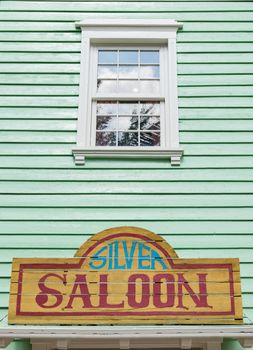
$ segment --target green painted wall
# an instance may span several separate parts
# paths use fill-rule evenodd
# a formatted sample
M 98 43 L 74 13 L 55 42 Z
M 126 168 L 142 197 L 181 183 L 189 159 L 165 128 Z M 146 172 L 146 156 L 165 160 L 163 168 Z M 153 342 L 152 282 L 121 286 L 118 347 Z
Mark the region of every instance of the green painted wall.
M 250 323 L 253 318 L 253 170 L 253 108 L 253 1 L 147 1 L 139 2 L 130 0 L 121 2 L 103 1 L 11 1 L 1 0 L 0 5 L 0 120 L 0 221 L 0 319 L 7 314 L 9 282 L 12 257 L 71 257 L 77 248 L 92 234 L 109 227 L 123 225 L 135 225 L 150 229 L 165 236 L 181 257 L 240 257 L 245 321 Z M 93 17 L 164 18 L 174 18 L 184 23 L 184 29 L 178 33 L 178 66 L 180 117 L 180 139 L 185 152 L 182 164 L 179 168 L 172 168 L 166 160 L 88 160 L 85 167 L 75 167 L 71 154 L 76 138 L 76 124 L 80 52 L 80 32 L 75 29 L 75 21 Z

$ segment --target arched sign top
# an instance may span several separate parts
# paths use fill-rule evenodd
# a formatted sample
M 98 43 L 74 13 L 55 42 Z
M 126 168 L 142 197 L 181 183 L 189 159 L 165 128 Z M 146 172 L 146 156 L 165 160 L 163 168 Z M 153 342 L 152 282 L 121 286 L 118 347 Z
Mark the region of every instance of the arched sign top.
M 9 323 L 30 324 L 58 324 L 145 324 L 149 323 L 162 324 L 198 324 L 220 323 L 225 324 L 242 322 L 242 310 L 239 265 L 238 259 L 183 259 L 179 258 L 173 248 L 160 236 L 146 229 L 126 226 L 122 227 L 111 228 L 94 235 L 79 248 L 73 258 L 13 259 L 9 314 Z
M 114 258 L 120 255 L 129 260 L 128 262 L 135 259 L 139 260 L 144 259 L 152 261 L 152 259 L 159 261 L 159 257 L 164 263 L 172 263 L 172 259 L 177 259 L 178 257 L 173 248 L 160 236 L 148 230 L 142 228 L 127 226 L 125 226 L 107 229 L 96 234 L 86 241 L 78 250 L 75 255 L 75 257 L 86 257 L 95 256 L 94 251 L 99 251 L 101 255 Z

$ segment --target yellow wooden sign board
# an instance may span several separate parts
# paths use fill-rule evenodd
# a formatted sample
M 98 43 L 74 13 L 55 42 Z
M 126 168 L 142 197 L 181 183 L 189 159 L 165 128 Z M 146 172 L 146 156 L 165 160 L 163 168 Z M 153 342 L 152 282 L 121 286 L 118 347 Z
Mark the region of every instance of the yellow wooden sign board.
M 239 259 L 180 259 L 170 245 L 161 237 L 144 229 L 132 227 L 120 227 L 107 230 L 95 235 L 83 244 L 73 258 L 59 259 L 25 259 L 17 258 L 13 259 L 9 310 L 9 324 L 146 324 L 150 323 L 161 324 L 227 324 L 242 323 L 242 308 L 239 263 Z

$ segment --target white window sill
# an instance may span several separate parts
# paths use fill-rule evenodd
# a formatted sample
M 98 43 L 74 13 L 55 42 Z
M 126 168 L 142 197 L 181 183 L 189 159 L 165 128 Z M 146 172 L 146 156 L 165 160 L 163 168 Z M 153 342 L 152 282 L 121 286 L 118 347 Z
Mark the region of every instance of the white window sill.
M 78 148 L 72 150 L 76 166 L 77 165 L 85 165 L 85 158 L 89 157 L 90 158 L 99 158 L 103 157 L 110 158 L 115 158 L 119 157 L 126 158 L 162 158 L 166 159 L 166 158 L 170 159 L 171 165 L 173 166 L 177 165 L 178 167 L 180 164 L 181 158 L 183 154 L 183 150 L 179 149 L 166 149 L 156 148 L 148 149 L 144 148 L 140 149 L 127 148 L 115 149 L 114 147 L 110 147 L 110 150 L 107 146 L 106 150 L 105 148 L 88 148 L 84 149 Z

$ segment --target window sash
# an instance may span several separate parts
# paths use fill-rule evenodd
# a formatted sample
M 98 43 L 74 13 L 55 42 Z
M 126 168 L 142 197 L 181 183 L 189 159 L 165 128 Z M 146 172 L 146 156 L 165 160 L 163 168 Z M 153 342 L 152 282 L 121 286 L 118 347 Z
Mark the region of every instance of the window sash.
M 91 147 L 98 148 L 111 149 L 109 150 L 118 149 L 132 150 L 134 149 L 159 149 L 165 145 L 164 139 L 165 137 L 165 120 L 164 122 L 165 114 L 165 67 L 168 48 L 164 45 L 142 45 L 138 44 L 124 45 L 117 44 L 115 45 L 93 45 L 91 53 L 92 70 L 91 71 L 91 110 L 92 114 L 91 121 L 91 133 L 90 137 L 91 141 Z M 158 146 L 96 146 L 96 104 L 103 101 L 109 101 L 114 101 L 151 101 L 160 102 L 160 145 Z M 148 93 L 143 94 L 141 93 L 101 93 L 97 92 L 98 62 L 98 50 L 136 50 L 159 50 L 160 61 L 159 62 L 160 75 L 159 80 L 160 89 L 158 94 Z
M 165 104 L 164 102 L 160 102 L 160 130 L 158 131 L 160 134 L 160 145 L 158 146 L 143 146 L 139 145 L 133 146 L 97 146 L 96 143 L 96 134 L 97 130 L 96 125 L 96 116 L 97 118 L 96 108 L 97 102 L 100 102 L 100 100 L 96 101 L 92 101 L 92 109 L 91 130 L 91 147 L 98 148 L 109 149 L 107 150 L 120 149 L 130 150 L 137 149 L 159 149 L 165 146 Z M 156 130 L 150 130 L 150 132 L 156 132 Z M 135 98 L 135 101 L 141 102 L 140 101 Z M 122 130 L 117 129 L 116 132 L 117 132 Z M 125 132 L 131 132 L 131 130 L 129 130 Z M 117 101 L 121 102 L 122 101 L 118 99 Z M 154 98 L 152 101 L 156 101 Z M 138 128 L 138 132 L 141 131 Z
M 134 44 L 130 46 L 121 44 L 123 45 L 115 44 L 117 45 L 108 45 L 98 46 L 92 45 L 91 55 L 92 59 L 91 62 L 93 62 L 91 72 L 91 100 L 93 101 L 109 99 L 116 100 L 134 100 L 150 100 L 165 101 L 165 77 L 166 71 L 165 66 L 167 55 L 167 47 L 163 45 L 151 45 L 153 44 L 147 46 Z M 160 61 L 159 65 L 160 69 L 160 76 L 159 80 L 160 86 L 159 93 L 155 94 L 155 96 L 153 92 L 147 93 L 134 92 L 132 93 L 101 93 L 97 91 L 98 62 L 98 51 L 101 50 L 132 50 L 136 49 L 141 50 L 159 50 L 160 54 Z M 130 81 L 133 79 L 129 79 Z

